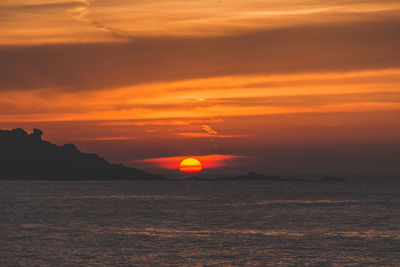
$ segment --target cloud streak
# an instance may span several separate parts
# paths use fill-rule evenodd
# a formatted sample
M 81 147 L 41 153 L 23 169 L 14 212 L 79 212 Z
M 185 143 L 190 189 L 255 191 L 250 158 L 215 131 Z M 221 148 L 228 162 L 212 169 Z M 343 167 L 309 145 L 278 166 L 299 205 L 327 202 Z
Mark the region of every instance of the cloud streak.
M 0 90 L 25 90 L 51 88 L 57 90 L 91 90 L 113 88 L 143 83 L 207 77 L 211 76 L 290 73 L 298 72 L 360 70 L 375 68 L 393 68 L 400 67 L 400 56 L 397 51 L 400 44 L 400 36 L 397 32 L 400 27 L 400 20 L 389 19 L 382 21 L 366 21 L 348 25 L 302 27 L 261 32 L 242 35 L 200 39 L 186 38 L 150 38 L 138 39 L 134 42 L 111 44 L 90 44 L 56 45 L 25 47 L 0 46 Z
M 3 0 L 0 4 L 0 28 L 5 28 L 0 34 L 0 43 L 13 45 L 24 44 L 101 42 L 106 41 L 112 42 L 124 40 L 128 37 L 133 38 L 148 36 L 210 36 L 235 35 L 253 31 L 305 25 L 340 23 L 349 24 L 366 17 L 382 18 L 387 17 L 400 10 L 400 4 L 396 0 L 385 1 L 384 5 L 377 1 L 360 1 L 356 0 L 340 1 L 329 0 L 325 1 L 314 0 L 308 1 L 295 0 L 281 1 L 267 1 L 253 0 L 241 1 L 229 0 L 212 2 L 172 0 L 168 1 L 158 0 L 137 1 L 121 0 L 112 3 L 106 0 L 82 0 L 70 1 L 56 0 L 49 2 L 38 0 L 15 1 L 9 0 Z
M 61 92 L 49 90 L 8 91 L 0 92 L 0 121 L 38 121 L 109 120 L 109 125 L 165 125 L 176 126 L 196 123 L 198 128 L 188 131 L 194 133 L 202 130 L 211 138 L 219 133 L 213 128 L 215 124 L 220 122 L 219 118 L 234 116 L 323 112 L 339 112 L 351 111 L 356 112 L 383 111 L 398 110 L 399 102 L 400 69 L 359 71 L 357 72 L 311 73 L 264 76 L 229 76 L 141 85 L 113 90 Z M 204 101 L 197 101 L 198 95 L 205 96 Z M 83 102 L 82 99 L 91 99 Z

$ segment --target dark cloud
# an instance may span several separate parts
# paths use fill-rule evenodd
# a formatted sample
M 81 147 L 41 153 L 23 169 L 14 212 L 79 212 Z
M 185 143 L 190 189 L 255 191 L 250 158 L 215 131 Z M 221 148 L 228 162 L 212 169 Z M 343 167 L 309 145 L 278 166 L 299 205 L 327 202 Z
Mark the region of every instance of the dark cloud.
M 400 19 L 392 19 L 384 21 L 367 21 L 347 25 L 311 26 L 287 29 L 280 29 L 235 36 L 200 38 L 181 37 L 171 38 L 141 38 L 131 42 L 119 43 L 63 44 L 58 45 L 24 46 L 0 46 L 0 90 L 20 89 L 25 90 L 47 88 L 71 90 L 87 90 L 125 86 L 139 83 L 234 74 L 261 74 L 315 71 L 330 71 L 353 70 L 400 67 Z
M 10 12 L 16 11 L 20 12 L 45 13 L 49 13 L 49 11 L 54 11 L 54 9 L 60 9 L 64 10 L 67 9 L 81 6 L 82 4 L 81 2 L 71 1 L 66 1 L 64 2 L 53 3 L 31 4 L 21 4 L 9 5 L 1 6 L 1 12 L 7 13 Z

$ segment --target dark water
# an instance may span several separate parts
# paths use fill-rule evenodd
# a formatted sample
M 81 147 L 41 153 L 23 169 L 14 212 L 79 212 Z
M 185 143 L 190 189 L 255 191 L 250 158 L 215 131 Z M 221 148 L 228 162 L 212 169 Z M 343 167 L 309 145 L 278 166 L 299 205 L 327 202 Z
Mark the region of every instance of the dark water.
M 328 266 L 333 265 L 377 265 L 400 266 L 400 180 L 386 180 L 382 182 L 363 182 L 359 180 L 343 184 L 267 182 L 216 182 L 194 181 L 126 182 L 0 182 L 0 266 L 70 266 L 75 265 L 194 266 L 232 265 L 237 266 L 296 265 Z

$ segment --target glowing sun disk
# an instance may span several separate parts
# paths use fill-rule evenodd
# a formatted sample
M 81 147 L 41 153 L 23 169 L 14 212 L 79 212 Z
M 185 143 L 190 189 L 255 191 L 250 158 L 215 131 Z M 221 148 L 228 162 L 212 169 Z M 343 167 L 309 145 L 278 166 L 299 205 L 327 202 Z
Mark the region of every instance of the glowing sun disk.
M 180 164 L 179 169 L 181 172 L 188 173 L 194 173 L 199 172 L 202 170 L 202 166 L 201 162 L 196 159 L 192 158 L 185 158 Z

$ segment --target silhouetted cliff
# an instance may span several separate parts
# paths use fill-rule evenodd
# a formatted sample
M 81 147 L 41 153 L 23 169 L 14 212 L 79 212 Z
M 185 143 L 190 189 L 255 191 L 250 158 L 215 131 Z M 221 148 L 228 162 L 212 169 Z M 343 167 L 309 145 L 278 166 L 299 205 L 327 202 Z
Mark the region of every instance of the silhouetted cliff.
M 97 180 L 103 180 L 110 179 L 114 180 L 159 179 L 164 179 L 159 175 L 154 175 L 135 168 L 131 168 L 118 164 L 110 164 L 104 159 L 93 153 L 84 153 L 78 150 L 74 144 L 66 144 L 62 146 L 58 146 L 49 142 L 42 140 L 42 130 L 34 129 L 33 133 L 28 134 L 21 128 L 10 130 L 0 130 L 0 179 L 35 179 L 60 180 L 64 179 L 71 180 L 86 180 L 90 179 Z

